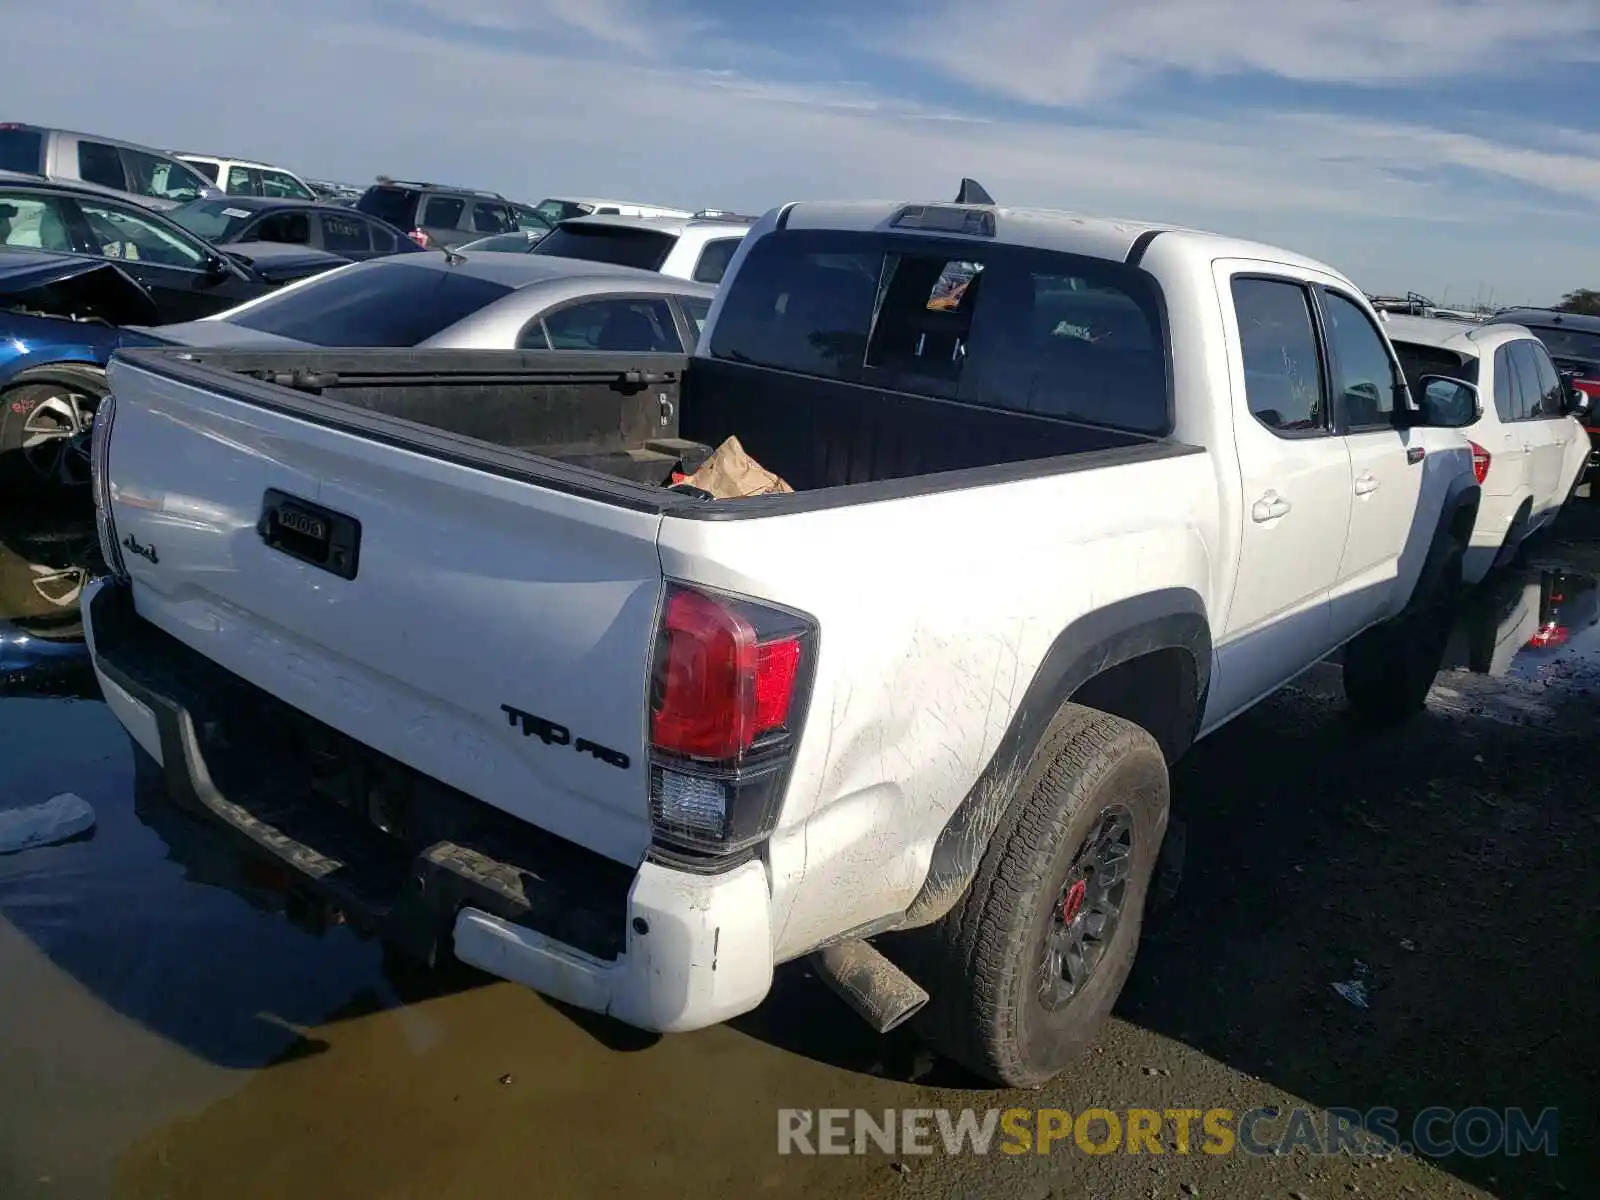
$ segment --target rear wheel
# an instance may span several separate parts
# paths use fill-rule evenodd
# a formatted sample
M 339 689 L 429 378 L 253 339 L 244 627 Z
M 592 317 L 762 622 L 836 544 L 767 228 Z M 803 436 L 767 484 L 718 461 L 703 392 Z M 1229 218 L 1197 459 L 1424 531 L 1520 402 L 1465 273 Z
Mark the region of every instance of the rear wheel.
M 1373 725 L 1396 725 L 1421 710 L 1440 668 L 1450 638 L 1463 587 L 1463 553 L 1459 545 L 1451 549 L 1426 598 L 1408 612 L 1362 633 L 1345 648 L 1343 668 L 1344 691 L 1356 716 Z
M 922 980 L 932 999 L 918 1019 L 923 1036 L 935 1050 L 1004 1086 L 1039 1087 L 1074 1061 L 1104 1023 L 1127 978 L 1137 948 L 1146 898 L 1168 819 L 1168 773 L 1161 749 L 1148 732 L 1120 718 L 1068 703 L 1052 722 L 965 896 L 941 922 L 922 932 Z
M 104 377 L 96 370 L 75 371 L 47 380 L 23 382 L 0 393 L 0 474 L 8 482 L 25 488 L 72 491 L 86 488 L 90 481 L 90 439 L 94 414 L 105 392 Z

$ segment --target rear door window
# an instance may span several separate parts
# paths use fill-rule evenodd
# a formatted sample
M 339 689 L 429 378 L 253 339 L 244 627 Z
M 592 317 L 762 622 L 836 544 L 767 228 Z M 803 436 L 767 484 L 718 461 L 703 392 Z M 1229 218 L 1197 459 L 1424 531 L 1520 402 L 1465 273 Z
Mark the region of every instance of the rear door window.
M 1563 408 L 1564 389 L 1559 375 L 1542 343 L 1530 340 L 1521 344 L 1534 363 L 1539 383 L 1541 400 L 1538 415 L 1547 418 L 1559 418 L 1565 415 Z
M 416 255 L 428 259 L 429 267 L 409 265 L 410 256 L 378 260 L 330 272 L 301 287 L 270 295 L 228 320 L 238 326 L 317 345 L 344 347 L 412 347 L 510 293 L 509 286 L 448 270 L 433 268 L 430 256 Z
M 659 270 L 676 241 L 678 235 L 660 230 L 626 225 L 563 225 L 558 226 L 536 244 L 531 253 L 632 267 L 653 272 Z
M 238 166 L 229 166 L 225 190 L 228 194 L 251 196 L 260 194 L 257 173 L 249 168 Z
M 267 215 L 253 229 L 248 240 L 300 245 L 309 245 L 311 241 L 311 228 L 307 214 L 300 212 L 281 212 Z
M 694 297 L 680 297 L 679 302 L 686 315 L 692 323 L 697 334 L 703 333 L 711 304 L 709 299 Z
M 192 159 L 184 159 L 189 166 L 213 184 L 218 181 L 220 164 L 214 160 Z
M 543 322 L 551 350 L 681 353 L 683 348 L 669 305 L 660 299 L 611 297 L 572 304 L 544 315 Z
M 377 253 L 384 254 L 395 252 L 398 243 L 394 232 L 390 229 L 375 222 L 367 222 L 373 250 Z
M 1537 364 L 1532 355 L 1530 343 L 1525 340 L 1511 343 L 1507 348 L 1517 383 L 1518 403 L 1516 409 L 1516 419 L 1532 419 L 1542 415 L 1542 395 Z
M 43 170 L 43 134 L 38 131 L 19 128 L 0 128 L 0 170 L 29 174 L 40 174 Z
M 1493 362 L 1494 378 L 1494 402 L 1498 418 L 1504 423 L 1519 419 L 1520 397 L 1516 376 L 1512 366 L 1508 345 L 1496 349 Z
M 459 227 L 465 207 L 465 200 L 459 197 L 441 196 L 433 196 L 428 198 L 421 223 L 424 228 L 433 228 L 454 229 Z
M 313 193 L 293 177 L 282 171 L 266 168 L 259 171 L 261 194 L 269 197 L 308 200 L 314 199 Z
M 368 253 L 372 248 L 367 222 L 357 217 L 323 213 L 320 217 L 323 250 L 336 254 Z
M 127 173 L 128 190 L 140 195 L 183 202 L 198 198 L 208 185 L 208 181 L 188 166 L 175 159 L 124 146 L 121 153 Z
M 1238 326 L 1247 406 L 1255 420 L 1282 438 L 1324 435 L 1330 431 L 1330 404 L 1316 334 L 1314 311 L 1308 287 L 1298 281 L 1239 276 L 1231 282 L 1230 289 Z
M 0 193 L 0 245 L 65 253 L 78 252 L 82 249 L 71 235 L 71 215 L 59 197 L 26 193 Z
M 788 231 L 767 235 L 749 249 L 741 270 L 727 282 L 729 294 L 708 350 L 713 356 L 807 374 L 1150 433 L 1170 430 L 1164 326 L 1158 290 L 1147 274 L 1122 264 L 1010 247 L 963 247 L 943 252 L 929 239 L 816 231 Z
M 87 140 L 78 140 L 78 177 L 88 183 L 119 190 L 129 190 L 121 154 L 115 146 Z
M 695 281 L 716 284 L 720 283 L 733 256 L 742 240 L 742 236 L 712 240 L 706 243 L 695 266 L 692 277 Z
M 516 227 L 511 209 L 507 205 L 480 201 L 473 204 L 471 218 L 471 228 L 476 232 L 483 234 L 498 234 L 512 231 Z

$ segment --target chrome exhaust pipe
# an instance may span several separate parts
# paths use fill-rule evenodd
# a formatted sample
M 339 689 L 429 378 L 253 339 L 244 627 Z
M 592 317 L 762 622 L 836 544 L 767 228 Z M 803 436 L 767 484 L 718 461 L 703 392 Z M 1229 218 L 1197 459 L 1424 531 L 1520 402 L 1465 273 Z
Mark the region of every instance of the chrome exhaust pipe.
M 828 946 L 813 955 L 816 969 L 836 994 L 881 1035 L 903 1024 L 931 999 L 925 990 L 865 940 L 857 939 Z

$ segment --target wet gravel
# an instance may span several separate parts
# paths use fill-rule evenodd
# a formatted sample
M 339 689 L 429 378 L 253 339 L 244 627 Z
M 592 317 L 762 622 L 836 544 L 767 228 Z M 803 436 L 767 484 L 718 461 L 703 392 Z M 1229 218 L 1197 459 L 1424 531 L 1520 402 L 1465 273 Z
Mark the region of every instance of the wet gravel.
M 424 974 L 338 927 L 313 935 L 289 920 L 271 874 L 221 851 L 207 831 L 167 809 L 72 652 L 72 572 L 96 570 L 77 516 L 0 529 L 0 805 L 75 791 L 100 815 L 92 837 L 0 859 L 0 1197 L 479 1197 L 521 1188 L 552 1196 L 1063 1197 L 1549 1197 L 1591 1195 L 1600 1157 L 1585 1124 L 1600 1096 L 1600 879 L 1595 866 L 1600 710 L 1600 504 L 1580 506 L 1518 567 L 1474 598 L 1451 654 L 1484 665 L 1498 630 L 1510 648 L 1492 676 L 1458 668 L 1442 675 L 1425 713 L 1402 730 L 1374 736 L 1344 719 L 1336 667 L 1322 667 L 1195 749 L 1176 772 L 1175 794 L 1187 845 L 1180 889 L 1153 920 L 1116 1019 L 1077 1069 L 1038 1094 L 991 1093 L 898 1035 L 877 1039 L 800 966 L 786 968 L 768 1005 L 728 1027 L 653 1038 L 464 971 Z M 780 1157 L 775 1150 L 779 1107 L 1063 1107 L 1395 1107 L 1404 1122 L 1427 1106 L 1560 1109 L 1559 1155 L 1354 1158 L 1085 1155 L 1066 1143 L 1049 1155 Z M 1360 979 L 1365 1009 L 1332 987 Z M 1546 627 L 1548 647 L 1524 647 Z

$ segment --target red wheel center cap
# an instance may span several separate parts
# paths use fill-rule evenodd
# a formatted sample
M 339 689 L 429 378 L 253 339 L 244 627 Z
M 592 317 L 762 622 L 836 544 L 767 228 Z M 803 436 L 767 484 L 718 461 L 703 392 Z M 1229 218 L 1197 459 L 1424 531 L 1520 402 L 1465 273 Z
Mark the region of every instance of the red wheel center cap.
M 1086 892 L 1086 882 L 1080 879 L 1068 889 L 1062 903 L 1062 913 L 1063 921 L 1070 924 L 1078 914 L 1083 904 Z

